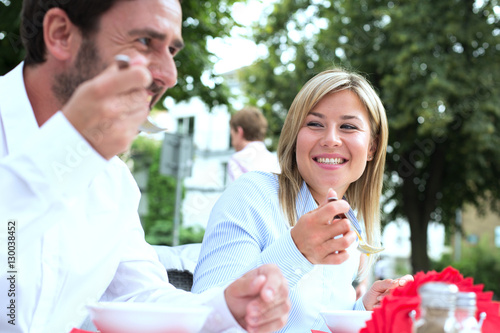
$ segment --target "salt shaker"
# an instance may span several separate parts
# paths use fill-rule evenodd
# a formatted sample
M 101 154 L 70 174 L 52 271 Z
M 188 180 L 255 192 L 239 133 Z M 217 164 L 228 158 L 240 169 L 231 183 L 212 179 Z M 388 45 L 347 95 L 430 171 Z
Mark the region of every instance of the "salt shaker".
M 477 306 L 476 308 L 476 294 L 473 292 L 460 292 L 457 294 L 456 309 L 455 315 L 457 324 L 457 333 L 481 333 L 482 319 L 480 324 L 477 320 L 476 317 Z M 484 313 L 480 315 L 483 318 L 485 315 Z
M 457 285 L 439 282 L 428 282 L 420 287 L 418 291 L 421 299 L 420 308 L 421 315 L 419 321 L 414 321 L 413 328 L 413 333 L 458 333 L 455 317 L 455 307 L 458 290 Z

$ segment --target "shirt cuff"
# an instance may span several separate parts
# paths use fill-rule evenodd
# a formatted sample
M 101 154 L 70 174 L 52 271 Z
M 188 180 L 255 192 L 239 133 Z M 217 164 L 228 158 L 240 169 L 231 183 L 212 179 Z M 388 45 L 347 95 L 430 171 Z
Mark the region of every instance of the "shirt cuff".
M 358 311 L 366 311 L 366 307 L 365 309 L 363 302 L 362 301 L 363 297 L 361 297 L 355 302 L 353 310 Z
M 38 170 L 47 183 L 50 183 L 53 190 L 58 191 L 64 195 L 71 193 L 78 193 L 88 187 L 94 177 L 107 166 L 108 161 L 98 154 L 71 124 L 60 111 L 54 115 L 42 126 L 28 149 L 28 158 Z
M 273 263 L 277 265 L 288 282 L 290 288 L 295 287 L 295 286 L 305 274 L 309 273 L 314 267 L 314 266 L 297 248 L 291 236 L 291 232 L 287 232 L 275 241 L 267 248 L 262 253 L 261 257 L 264 264 Z
M 228 307 L 226 301 L 223 288 L 213 288 L 206 291 L 201 294 L 208 298 L 205 305 L 210 306 L 212 310 L 207 319 L 201 331 L 209 333 L 231 333 L 246 332 L 236 321 Z

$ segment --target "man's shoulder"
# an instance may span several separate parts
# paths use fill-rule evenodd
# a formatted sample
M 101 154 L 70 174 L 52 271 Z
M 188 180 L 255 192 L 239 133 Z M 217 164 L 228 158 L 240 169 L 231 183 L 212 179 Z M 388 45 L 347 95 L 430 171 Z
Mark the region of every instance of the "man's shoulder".
M 122 177 L 133 177 L 130 169 L 126 162 L 121 159 L 120 157 L 116 156 L 109 160 L 110 164 L 109 168 L 111 172 L 113 172 Z
M 240 151 L 236 152 L 232 155 L 232 159 L 241 160 L 255 161 L 255 160 L 264 158 L 272 157 L 276 158 L 267 148 L 263 142 L 259 141 L 254 141 L 249 143 Z
M 103 176 L 108 180 L 106 181 L 114 184 L 113 186 L 117 188 L 121 188 L 130 187 L 136 188 L 138 187 L 134 177 L 133 177 L 132 173 L 127 165 L 122 159 L 116 156 L 109 160 L 109 164 L 105 171 Z

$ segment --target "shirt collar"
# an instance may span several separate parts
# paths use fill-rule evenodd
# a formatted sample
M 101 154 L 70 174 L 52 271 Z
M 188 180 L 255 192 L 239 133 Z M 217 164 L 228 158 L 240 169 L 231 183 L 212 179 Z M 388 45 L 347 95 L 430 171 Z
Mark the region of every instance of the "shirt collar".
M 6 141 L 8 155 L 18 150 L 27 142 L 31 135 L 39 129 L 25 87 L 23 73 L 24 62 L 21 63 L 4 76 L 0 78 L 0 116 L 2 119 Z

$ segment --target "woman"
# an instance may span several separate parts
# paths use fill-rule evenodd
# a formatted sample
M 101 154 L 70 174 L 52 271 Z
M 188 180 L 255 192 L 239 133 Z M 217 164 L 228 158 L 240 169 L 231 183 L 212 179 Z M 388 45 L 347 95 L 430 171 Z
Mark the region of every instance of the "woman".
M 370 256 L 364 265 L 360 265 L 360 253 L 356 248 L 358 241 L 347 220 L 339 217 L 354 209 L 365 226 L 364 238 L 372 245 L 378 245 L 380 237 L 379 201 L 381 195 L 388 134 L 388 127 L 384 107 L 370 84 L 360 75 L 337 69 L 320 73 L 305 84 L 292 103 L 283 127 L 278 147 L 278 155 L 281 171 L 279 175 L 257 172 L 247 173 L 225 191 L 214 207 L 210 217 L 196 270 L 193 291 L 200 292 L 212 286 L 227 283 L 260 264 L 271 263 L 278 265 L 289 283 L 291 306 L 289 321 L 281 331 L 304 332 L 313 329 L 328 330 L 320 315 L 320 310 L 371 310 L 388 291 L 413 279 L 410 275 L 397 280 L 377 281 L 364 296 L 357 301 L 352 282 L 364 272 L 375 256 Z M 329 201 L 330 197 L 344 198 L 345 200 Z

